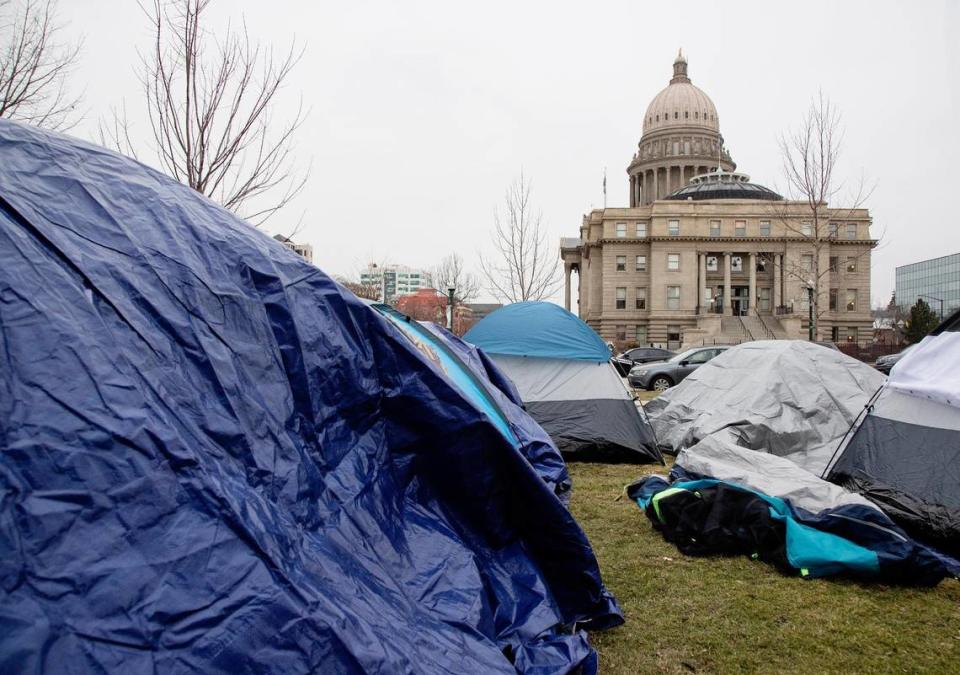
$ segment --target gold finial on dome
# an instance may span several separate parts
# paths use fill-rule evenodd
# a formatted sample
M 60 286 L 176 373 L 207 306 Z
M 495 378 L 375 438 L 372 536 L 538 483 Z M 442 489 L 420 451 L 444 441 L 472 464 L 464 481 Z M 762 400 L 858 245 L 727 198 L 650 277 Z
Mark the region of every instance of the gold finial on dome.
M 689 83 L 690 81 L 687 75 L 687 62 L 682 53 L 682 48 L 679 49 L 678 55 L 673 64 L 673 70 L 674 74 L 672 79 L 670 80 L 670 84 L 681 83 Z

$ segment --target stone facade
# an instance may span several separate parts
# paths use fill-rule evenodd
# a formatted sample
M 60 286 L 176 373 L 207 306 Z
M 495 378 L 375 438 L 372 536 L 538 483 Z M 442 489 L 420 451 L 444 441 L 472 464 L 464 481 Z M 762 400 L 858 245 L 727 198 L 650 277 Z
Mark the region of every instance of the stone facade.
M 674 348 L 706 343 L 807 336 L 811 279 L 820 278 L 817 308 L 820 340 L 869 342 L 871 338 L 870 289 L 871 219 L 867 209 L 821 208 L 817 225 L 806 202 L 791 202 L 731 171 L 736 167 L 722 146 L 716 112 L 706 95 L 692 87 L 686 74 L 686 61 L 680 56 L 674 66 L 674 78 L 648 109 L 638 153 L 628 167 L 631 207 L 598 209 L 584 216 L 578 237 L 562 239 L 560 248 L 565 270 L 565 303 L 570 308 L 573 272 L 578 275 L 579 316 L 610 342 L 664 345 Z M 690 197 L 670 193 L 691 184 L 704 188 Z M 712 172 L 708 167 L 708 154 L 716 150 Z M 762 192 L 764 198 L 736 198 Z M 676 86 L 685 90 L 666 96 Z

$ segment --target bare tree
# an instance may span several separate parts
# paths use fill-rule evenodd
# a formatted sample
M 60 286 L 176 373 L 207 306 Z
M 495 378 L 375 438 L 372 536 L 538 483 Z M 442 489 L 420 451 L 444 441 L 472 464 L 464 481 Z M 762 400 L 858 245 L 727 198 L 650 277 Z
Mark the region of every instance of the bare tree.
M 561 279 L 556 251 L 550 244 L 543 226 L 541 213 L 534 210 L 531 200 L 531 185 L 521 172 L 520 177 L 510 185 L 505 194 L 504 211 L 495 211 L 492 238 L 494 250 L 492 258 L 480 257 L 481 268 L 490 292 L 501 302 L 514 302 L 543 299 L 551 296 L 558 290 Z
M 27 0 L 15 2 L 0 0 L 0 116 L 47 128 L 63 130 L 74 126 L 80 119 L 76 113 L 80 98 L 71 96 L 67 89 L 67 80 L 81 49 L 81 43 L 60 42 L 62 27 L 55 19 L 56 0 Z
M 828 206 L 843 193 L 847 194 L 844 183 L 834 178 L 842 148 L 843 132 L 839 110 L 821 93 L 811 103 L 798 128 L 780 137 L 779 143 L 782 155 L 787 201 L 775 207 L 775 212 L 787 230 L 807 241 L 812 260 L 809 265 L 789 265 L 784 267 L 785 273 L 798 279 L 812 291 L 814 339 L 819 339 L 819 320 L 828 310 L 824 308 L 822 282 L 833 270 L 821 266 L 821 253 L 839 238 L 835 223 L 850 216 L 870 196 L 862 178 L 851 196 L 845 200 L 848 205 L 839 210 Z
M 381 292 L 379 286 L 352 279 L 343 275 L 334 277 L 336 281 L 360 298 L 377 301 L 381 300 Z
M 467 303 L 476 298 L 480 289 L 479 279 L 472 273 L 465 269 L 461 256 L 455 252 L 442 259 L 440 263 L 432 272 L 432 281 L 435 288 L 444 293 L 451 287 L 455 289 L 454 299 L 458 304 Z
M 215 200 L 258 227 L 292 200 L 304 187 L 307 175 L 297 176 L 291 164 L 294 135 L 305 119 L 301 102 L 294 117 L 286 123 L 274 124 L 272 115 L 275 99 L 304 52 L 293 44 L 281 55 L 252 42 L 245 25 L 239 33 L 228 26 L 224 35 L 215 37 L 205 29 L 203 19 L 212 0 L 150 0 L 150 5 L 140 4 L 151 23 L 153 36 L 150 52 L 141 55 L 141 79 L 151 125 L 153 149 L 164 172 Z M 112 123 L 100 127 L 101 138 L 124 152 L 137 157 L 125 111 L 114 111 Z

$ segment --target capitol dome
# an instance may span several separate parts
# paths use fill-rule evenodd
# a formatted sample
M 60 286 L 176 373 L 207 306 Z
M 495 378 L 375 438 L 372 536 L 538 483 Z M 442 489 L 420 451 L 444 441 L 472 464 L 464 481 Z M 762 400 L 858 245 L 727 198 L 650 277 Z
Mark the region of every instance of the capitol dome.
M 649 105 L 644 118 L 642 135 L 627 170 L 630 182 L 630 207 L 648 205 L 686 186 L 693 177 L 706 174 L 718 168 L 725 172 L 735 171 L 736 165 L 723 143 L 716 109 L 710 98 L 701 90 L 692 84 L 687 74 L 687 62 L 681 50 L 673 64 L 673 77 L 667 87 L 657 94 Z
M 648 107 L 643 121 L 643 133 L 665 129 L 684 127 L 697 127 L 719 132 L 719 124 L 716 108 L 707 94 L 691 83 L 687 73 L 687 61 L 680 51 L 673 65 L 674 75 L 667 87 L 657 94 Z

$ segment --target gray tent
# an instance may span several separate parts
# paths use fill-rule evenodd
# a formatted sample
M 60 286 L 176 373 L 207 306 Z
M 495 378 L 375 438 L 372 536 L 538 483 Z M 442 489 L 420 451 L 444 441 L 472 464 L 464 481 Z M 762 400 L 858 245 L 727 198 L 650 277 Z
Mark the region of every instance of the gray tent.
M 679 452 L 668 483 L 655 476 L 629 487 L 629 493 L 645 510 L 658 493 L 673 486 L 677 501 L 671 516 L 669 536 L 686 546 L 695 541 L 698 550 L 729 551 L 733 541 L 751 551 L 763 541 L 765 556 L 776 563 L 782 553 L 791 567 L 818 575 L 842 572 L 887 582 L 934 584 L 946 574 L 960 574 L 960 562 L 911 539 L 884 511 L 891 512 L 874 491 L 861 494 L 863 484 L 850 479 L 839 486 L 821 478 L 833 454 L 886 379 L 875 370 L 836 351 L 801 341 L 750 342 L 723 353 L 646 407 L 662 448 Z M 924 448 L 907 448 L 902 441 L 923 439 L 905 425 L 893 439 L 889 433 L 871 435 L 867 427 L 888 431 L 891 425 L 871 414 L 835 467 L 885 490 L 898 485 L 913 502 L 928 506 L 927 521 L 943 532 L 957 531 L 956 508 L 935 511 L 932 496 L 948 495 L 957 504 L 955 463 L 957 450 L 955 442 Z M 932 438 L 954 438 L 944 430 L 927 430 Z M 695 491 L 698 499 L 682 502 L 689 491 Z M 942 460 L 939 467 L 929 460 L 931 456 Z M 931 529 L 909 528 L 926 535 Z M 940 364 L 960 363 L 941 358 Z M 942 537 L 931 543 L 943 545 Z
M 837 351 L 804 341 L 781 340 L 749 342 L 727 350 L 697 370 L 678 386 L 670 389 L 645 407 L 662 451 L 676 453 L 710 436 L 718 435 L 734 444 L 788 458 L 796 465 L 818 475 L 824 470 L 831 455 L 871 397 L 884 383 L 885 377 L 874 369 Z

